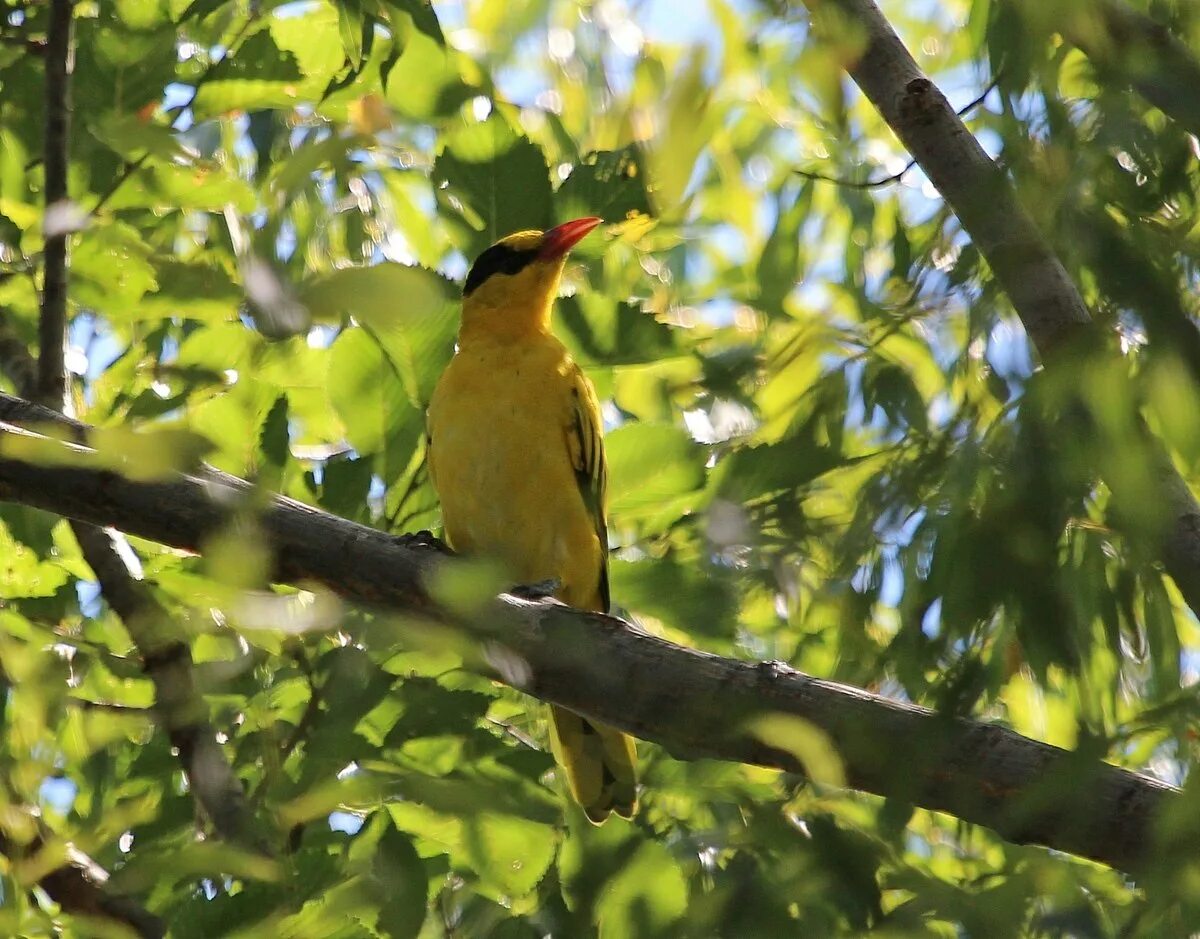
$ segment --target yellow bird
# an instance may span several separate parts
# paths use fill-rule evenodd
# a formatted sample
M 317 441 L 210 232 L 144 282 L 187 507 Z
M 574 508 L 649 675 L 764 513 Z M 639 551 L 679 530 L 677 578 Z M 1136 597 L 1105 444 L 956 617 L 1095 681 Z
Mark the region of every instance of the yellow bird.
M 546 231 L 521 231 L 499 240 L 477 257 L 465 281 L 457 351 L 435 388 L 428 411 L 429 467 L 442 507 L 445 538 L 456 551 L 496 558 L 522 583 L 557 580 L 557 597 L 573 607 L 608 612 L 610 601 L 607 575 L 606 474 L 598 400 L 590 382 L 550 330 L 551 311 L 568 251 L 602 221 L 583 217 Z M 614 812 L 628 819 L 636 810 L 635 748 L 631 737 L 555 705 L 550 710 L 551 741 L 574 798 L 597 825 Z

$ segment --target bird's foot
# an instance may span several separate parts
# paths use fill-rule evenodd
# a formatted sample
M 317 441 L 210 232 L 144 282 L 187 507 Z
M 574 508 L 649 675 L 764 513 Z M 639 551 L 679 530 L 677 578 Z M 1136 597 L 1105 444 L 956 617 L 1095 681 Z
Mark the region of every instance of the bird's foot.
M 509 593 L 519 598 L 533 601 L 553 598 L 555 593 L 563 586 L 561 580 L 557 578 L 550 578 L 528 584 L 516 585 L 510 589 Z
M 405 547 L 420 548 L 431 548 L 443 554 L 452 554 L 452 550 L 429 530 L 421 530 L 416 532 L 397 535 L 393 536 L 396 542 Z

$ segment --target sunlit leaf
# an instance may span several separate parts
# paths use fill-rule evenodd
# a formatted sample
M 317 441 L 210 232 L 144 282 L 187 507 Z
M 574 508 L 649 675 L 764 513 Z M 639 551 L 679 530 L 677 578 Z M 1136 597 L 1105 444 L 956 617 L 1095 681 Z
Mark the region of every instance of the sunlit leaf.
M 705 476 L 703 451 L 682 428 L 665 425 L 633 423 L 624 426 L 607 435 L 605 444 L 609 468 L 609 495 L 611 511 L 616 514 L 656 505 L 670 498 L 696 489 L 703 485 Z
M 433 169 L 433 180 L 441 195 L 452 199 L 451 206 L 461 214 L 470 231 L 466 247 L 474 255 L 500 237 L 522 229 L 548 229 L 554 222 L 549 172 L 544 155 L 537 146 L 513 130 L 502 117 L 493 116 L 486 121 L 461 125 L 447 135 L 444 149 L 439 153 Z

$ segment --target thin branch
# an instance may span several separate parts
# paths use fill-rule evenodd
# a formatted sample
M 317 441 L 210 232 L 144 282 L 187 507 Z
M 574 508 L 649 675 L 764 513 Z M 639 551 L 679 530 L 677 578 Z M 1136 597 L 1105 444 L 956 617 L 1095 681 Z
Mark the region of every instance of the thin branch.
M 309 697 L 303 713 L 287 738 L 280 746 L 280 760 L 284 762 L 304 739 L 316 718 L 320 708 L 321 698 L 312 666 L 304 649 L 300 647 L 294 655 L 294 660 L 303 673 L 309 688 Z
M 39 330 L 39 356 L 36 363 L 5 323 L 0 340 L 0 362 L 17 386 L 59 411 L 64 405 L 66 396 L 65 352 L 67 313 L 69 214 L 68 173 L 70 130 L 70 75 L 72 68 L 73 0 L 51 0 L 45 53 L 44 224 L 45 247 Z M 105 919 L 123 923 L 143 938 L 156 939 L 166 934 L 163 922 L 129 898 L 108 894 L 103 887 L 109 875 L 79 851 L 71 851 L 66 862 L 55 865 L 39 877 L 37 882 L 56 903 L 73 915 Z M 0 853 L 13 860 L 36 853 L 44 841 L 39 837 L 27 845 L 19 845 L 0 834 Z
M 699 652 L 652 637 L 614 617 L 574 610 L 551 600 L 530 600 L 504 593 L 475 620 L 461 621 L 440 607 L 425 587 L 441 564 L 455 563 L 426 538 L 392 536 L 278 496 L 260 514 L 261 529 L 274 553 L 274 579 L 299 585 L 321 584 L 352 602 L 396 611 L 427 629 L 456 629 L 480 651 L 469 667 L 541 699 L 559 704 L 661 745 L 680 758 L 719 758 L 803 772 L 803 762 L 783 744 L 766 742 L 753 729 L 753 719 L 768 713 L 799 719 L 829 735 L 843 762 L 849 787 L 909 802 L 992 828 L 1011 841 L 1044 845 L 1134 872 L 1155 852 L 1154 826 L 1166 807 L 1178 803 L 1176 790 L 1156 780 L 1103 762 L 1095 754 L 1073 753 L 1022 737 L 1002 726 L 945 716 L 846 686 L 809 677 L 777 663 L 750 663 Z M 151 482 L 134 482 L 107 471 L 80 467 L 90 451 L 78 445 L 56 442 L 10 425 L 0 427 L 0 497 L 96 524 L 110 525 L 167 545 L 198 552 L 253 489 L 250 483 L 213 470 Z M 34 422 L 47 418 L 43 408 L 0 394 L 0 420 Z M 45 463 L 31 463 L 11 456 L 27 438 L 33 438 Z
M 66 396 L 66 372 L 64 364 L 67 318 L 67 254 L 71 228 L 67 221 L 70 211 L 68 196 L 68 174 L 71 100 L 70 77 L 72 62 L 73 0 L 50 0 L 45 63 L 44 207 L 43 226 L 45 238 L 42 299 L 39 323 L 39 356 L 37 400 L 57 409 L 61 408 Z
M 20 35 L 4 34 L 0 34 L 0 44 L 11 46 L 19 46 L 25 51 L 35 56 L 39 57 L 45 55 L 47 48 L 47 44 L 45 40 L 35 39 L 30 39 Z
M 801 169 L 794 169 L 793 174 L 809 180 L 832 183 L 845 188 L 866 190 L 884 187 L 900 182 L 906 174 L 918 164 L 917 158 L 911 158 L 900 171 L 875 180 L 854 180 Z M 1003 69 L 998 69 L 993 78 L 978 96 L 955 112 L 962 118 L 981 105 L 1002 80 Z
M 195 670 L 189 647 L 179 640 L 170 614 L 152 597 L 144 585 L 131 574 L 113 540 L 122 536 L 74 519 L 71 527 L 88 563 L 97 577 L 104 599 L 123 622 L 139 649 L 145 673 L 155 687 L 155 713 L 163 722 L 187 776 L 194 798 L 220 838 L 261 851 L 264 847 L 247 804 L 245 793 L 218 741 L 208 716 L 208 708 L 196 684 Z
M 857 61 L 848 66 L 849 73 L 952 208 L 1006 294 L 1043 361 L 1050 364 L 1066 350 L 1087 339 L 1093 325 L 1091 315 L 1068 273 L 1016 196 L 1013 185 L 968 130 L 936 85 L 924 74 L 873 0 L 804 0 L 813 12 L 832 6 L 860 31 L 866 45 Z M 1144 438 L 1153 453 L 1155 473 L 1167 523 L 1161 546 L 1164 565 L 1192 611 L 1200 614 L 1200 505 L 1159 443 L 1143 428 Z M 1124 478 L 1107 479 L 1118 505 L 1136 506 L 1145 499 L 1139 484 L 1131 487 Z

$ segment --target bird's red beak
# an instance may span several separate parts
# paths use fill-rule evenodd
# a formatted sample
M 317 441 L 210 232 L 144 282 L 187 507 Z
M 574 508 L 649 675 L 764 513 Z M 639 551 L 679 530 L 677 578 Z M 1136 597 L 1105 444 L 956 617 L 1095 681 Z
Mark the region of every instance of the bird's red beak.
M 545 232 L 539 258 L 543 260 L 555 260 L 563 257 L 581 240 L 604 221 L 598 217 L 585 217 L 566 222 Z

